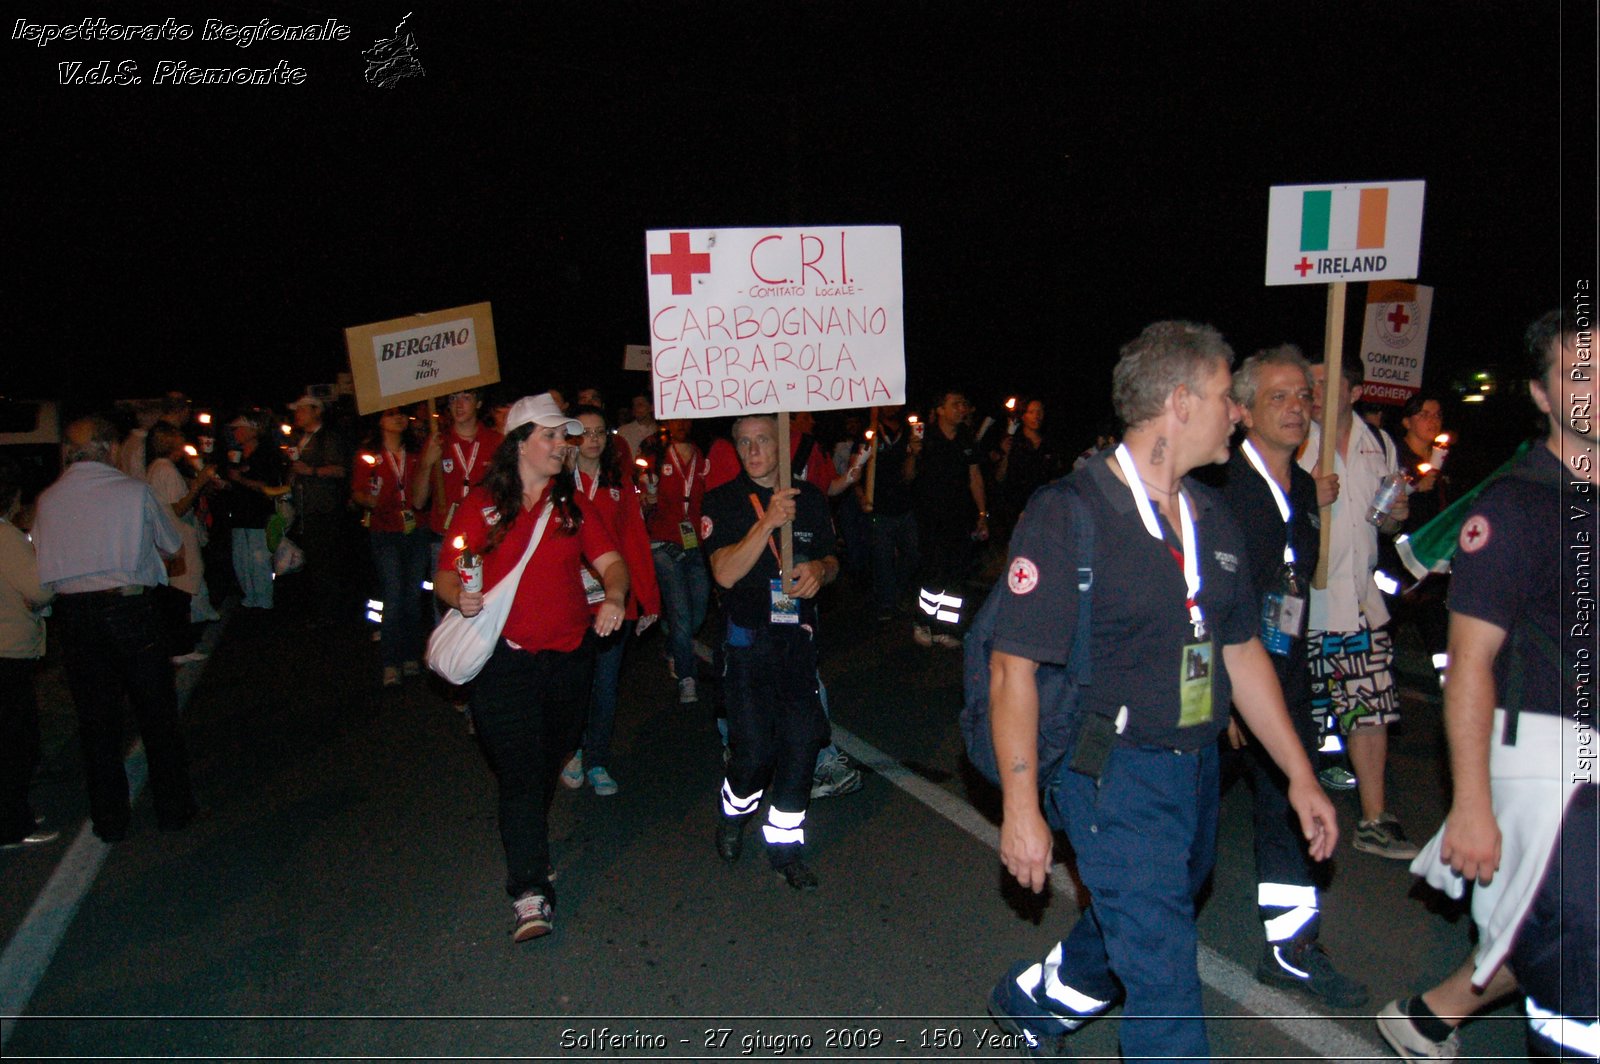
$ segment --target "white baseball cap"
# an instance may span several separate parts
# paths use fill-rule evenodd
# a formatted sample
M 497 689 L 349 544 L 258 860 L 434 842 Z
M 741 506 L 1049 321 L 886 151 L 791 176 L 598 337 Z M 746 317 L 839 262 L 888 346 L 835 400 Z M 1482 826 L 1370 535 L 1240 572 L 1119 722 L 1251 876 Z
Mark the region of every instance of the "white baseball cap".
M 536 424 L 544 427 L 563 428 L 568 436 L 582 436 L 583 424 L 563 413 L 551 395 L 547 392 L 534 396 L 526 396 L 516 401 L 508 411 L 505 422 L 505 431 L 508 435 L 514 430 L 526 424 Z

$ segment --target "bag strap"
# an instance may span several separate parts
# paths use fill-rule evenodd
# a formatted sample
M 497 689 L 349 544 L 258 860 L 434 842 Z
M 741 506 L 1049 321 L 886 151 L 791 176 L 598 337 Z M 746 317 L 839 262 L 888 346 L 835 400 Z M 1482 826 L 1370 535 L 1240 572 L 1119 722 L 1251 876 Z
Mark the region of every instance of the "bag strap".
M 507 575 L 485 594 L 486 599 L 501 587 L 508 587 L 514 590 L 521 576 L 543 537 L 553 508 L 553 503 L 547 502 L 542 510 L 531 535 L 528 546 L 517 564 Z

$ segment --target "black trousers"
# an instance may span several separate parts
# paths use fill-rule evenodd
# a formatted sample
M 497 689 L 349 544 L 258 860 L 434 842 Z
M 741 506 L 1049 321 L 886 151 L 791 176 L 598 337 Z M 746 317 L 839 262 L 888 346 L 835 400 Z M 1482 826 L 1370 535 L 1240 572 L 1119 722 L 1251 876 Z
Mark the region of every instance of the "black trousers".
M 173 669 L 166 651 L 156 595 L 149 590 L 133 597 L 114 594 L 59 595 L 54 604 L 55 630 L 61 640 L 66 675 L 75 706 L 93 827 L 102 837 L 123 835 L 131 817 L 128 782 L 123 763 L 125 745 L 123 701 L 131 703 L 146 752 L 152 797 L 161 824 L 183 824 L 195 811 L 187 754 L 178 715 Z
M 40 735 L 38 706 L 34 683 L 39 661 L 33 658 L 0 658 L 0 843 L 17 842 L 35 830 L 34 814 L 28 799 L 28 791 L 40 758 Z

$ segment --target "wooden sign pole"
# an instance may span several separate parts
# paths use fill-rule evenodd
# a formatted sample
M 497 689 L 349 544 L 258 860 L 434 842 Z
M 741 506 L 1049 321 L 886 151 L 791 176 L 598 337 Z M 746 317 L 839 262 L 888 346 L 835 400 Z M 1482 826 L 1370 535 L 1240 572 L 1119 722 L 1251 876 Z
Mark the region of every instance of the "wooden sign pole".
M 1341 359 L 1346 302 L 1346 281 L 1336 281 L 1329 284 L 1324 346 L 1323 416 L 1321 426 L 1321 443 L 1317 465 L 1318 474 L 1325 476 L 1334 471 L 1339 398 L 1342 387 Z M 1327 586 L 1332 518 L 1332 503 L 1320 507 L 1320 547 L 1318 563 L 1312 581 L 1312 587 L 1321 591 Z
M 788 413 L 780 411 L 777 416 L 778 438 L 778 474 L 777 489 L 786 491 L 791 485 L 790 421 Z M 793 524 L 791 520 L 782 526 L 780 534 L 780 551 L 781 577 L 786 588 L 792 587 L 790 576 L 793 570 Z
M 864 496 L 869 512 L 874 502 L 876 473 L 878 453 L 879 407 L 871 407 L 867 440 L 869 454 L 864 491 Z

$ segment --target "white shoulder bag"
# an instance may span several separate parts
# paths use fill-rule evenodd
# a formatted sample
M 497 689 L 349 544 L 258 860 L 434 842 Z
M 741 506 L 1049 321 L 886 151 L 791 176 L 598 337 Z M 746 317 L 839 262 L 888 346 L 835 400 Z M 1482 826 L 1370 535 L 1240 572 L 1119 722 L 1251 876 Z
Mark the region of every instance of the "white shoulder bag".
M 429 639 L 426 656 L 429 668 L 450 683 L 458 685 L 468 683 L 478 675 L 495 649 L 508 616 L 521 576 L 541 540 L 550 517 L 552 506 L 547 503 L 536 523 L 526 551 L 513 570 L 486 592 L 481 612 L 469 618 L 452 607 L 434 629 Z

